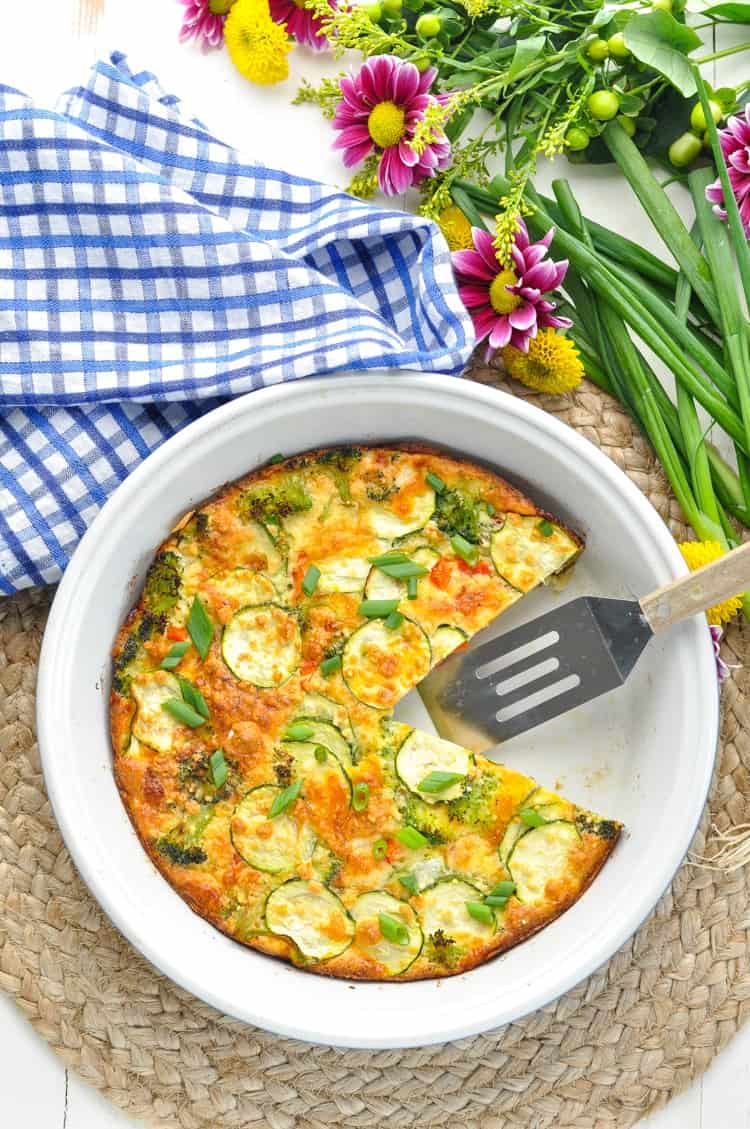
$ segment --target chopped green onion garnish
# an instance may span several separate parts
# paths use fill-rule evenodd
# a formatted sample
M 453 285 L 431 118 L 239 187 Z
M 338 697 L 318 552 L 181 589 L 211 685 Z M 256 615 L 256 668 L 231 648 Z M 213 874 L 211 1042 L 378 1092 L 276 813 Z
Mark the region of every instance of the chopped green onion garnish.
M 327 677 L 331 674 L 340 669 L 342 665 L 342 655 L 336 655 L 322 661 L 320 665 L 320 671 L 323 676 Z
M 525 825 L 532 828 L 538 827 L 543 825 L 547 822 L 538 812 L 533 809 L 527 808 L 519 811 L 518 816 Z
M 368 558 L 369 562 L 377 567 L 398 563 L 405 563 L 411 559 L 404 553 L 397 550 L 392 550 L 384 554 L 374 557 Z
M 373 845 L 373 855 L 376 859 L 381 860 L 385 858 L 387 853 L 387 841 L 383 838 L 379 838 Z
M 178 675 L 177 676 L 181 691 L 183 700 L 193 709 L 207 721 L 210 717 L 210 712 L 203 696 L 199 689 L 192 683 L 188 680 Z
M 275 798 L 268 812 L 267 819 L 273 819 L 284 811 L 296 801 L 300 794 L 303 782 L 302 778 L 298 780 L 280 792 Z
M 328 757 L 328 751 L 323 745 L 317 745 L 314 751 L 315 760 L 319 763 L 325 763 Z
M 371 599 L 365 600 L 358 606 L 358 614 L 368 618 L 378 618 L 387 616 L 397 609 L 399 602 L 398 598 L 392 599 Z
M 368 806 L 370 789 L 366 782 L 358 782 L 353 785 L 352 800 L 352 806 L 354 810 L 359 812 L 364 810 Z
M 494 920 L 494 915 L 491 907 L 481 902 L 471 901 L 466 901 L 465 906 L 470 916 L 483 923 L 489 925 L 493 924 Z
M 516 890 L 516 882 L 507 879 L 496 884 L 490 892 L 490 896 L 508 898 L 514 894 Z
M 418 590 L 418 577 L 410 577 L 407 582 L 407 595 L 408 599 L 413 600 L 417 598 Z
M 202 659 L 206 660 L 214 634 L 214 628 L 206 609 L 199 596 L 195 595 L 187 622 L 187 629 Z
M 550 537 L 554 532 L 554 527 L 547 519 L 543 519 L 539 522 L 537 527 L 544 537 Z
M 313 726 L 305 722 L 294 722 L 288 726 L 284 732 L 283 739 L 291 741 L 306 741 L 313 735 L 314 731 Z
M 385 619 L 384 624 L 386 628 L 393 631 L 398 629 L 404 621 L 404 615 L 398 611 L 393 611 Z
M 509 898 L 491 894 L 484 897 L 485 904 L 494 908 L 505 908 Z
M 167 670 L 174 670 L 192 644 L 188 641 L 176 643 L 172 646 L 160 664 L 160 669 Z
M 223 748 L 217 748 L 209 759 L 209 763 L 212 781 L 215 787 L 219 788 L 226 782 L 228 775 L 228 767 L 225 760 Z
M 388 563 L 377 566 L 383 573 L 395 579 L 408 579 L 412 577 L 421 577 L 427 575 L 429 570 L 416 562 L 408 559 L 402 562 Z
M 397 831 L 395 836 L 402 844 L 411 849 L 419 849 L 428 844 L 428 839 L 420 832 L 415 828 L 411 826 L 405 826 Z
M 493 504 L 489 502 L 485 502 L 485 507 L 486 511 L 489 516 L 493 516 L 495 512 L 495 508 Z
M 398 945 L 405 946 L 409 944 L 409 935 L 407 927 L 395 917 L 385 913 L 379 913 L 379 923 L 382 936 L 387 940 Z
M 316 588 L 321 575 L 320 569 L 316 565 L 311 565 L 307 570 L 301 584 L 302 591 L 308 596 L 312 596 Z
M 276 453 L 268 459 L 269 464 L 277 464 L 284 461 L 285 456 L 280 453 Z
M 452 785 L 464 779 L 464 774 L 460 773 L 445 771 L 433 770 L 426 776 L 422 780 L 418 785 L 418 791 L 429 793 L 438 793 L 443 791 Z
M 412 894 L 416 894 L 418 891 L 418 882 L 416 876 L 410 873 L 398 874 L 398 879 L 399 883 Z
M 197 712 L 182 699 L 174 698 L 169 698 L 162 704 L 162 708 L 168 712 L 179 721 L 192 728 L 197 728 L 205 723 L 206 719 Z
M 426 475 L 426 481 L 428 485 L 430 485 L 437 494 L 441 494 L 446 490 L 446 486 L 445 482 L 432 472 L 428 472 Z
M 451 539 L 451 545 L 455 553 L 465 561 L 472 566 L 476 564 L 479 558 L 479 548 L 468 541 L 460 534 L 456 534 Z

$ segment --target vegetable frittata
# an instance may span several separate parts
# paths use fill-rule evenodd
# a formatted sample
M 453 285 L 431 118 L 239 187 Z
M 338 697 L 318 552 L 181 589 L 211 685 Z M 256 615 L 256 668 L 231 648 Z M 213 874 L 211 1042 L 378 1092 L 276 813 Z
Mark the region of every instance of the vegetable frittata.
M 466 970 L 528 937 L 575 902 L 613 850 L 621 826 L 576 807 L 520 773 L 394 720 L 393 707 L 435 665 L 533 587 L 570 566 L 581 550 L 582 540 L 492 472 L 436 451 L 403 446 L 326 449 L 275 461 L 228 487 L 185 517 L 156 553 L 137 604 L 126 620 L 114 647 L 111 723 L 116 779 L 136 832 L 159 870 L 194 910 L 236 940 L 321 974 L 376 980 L 438 977 Z

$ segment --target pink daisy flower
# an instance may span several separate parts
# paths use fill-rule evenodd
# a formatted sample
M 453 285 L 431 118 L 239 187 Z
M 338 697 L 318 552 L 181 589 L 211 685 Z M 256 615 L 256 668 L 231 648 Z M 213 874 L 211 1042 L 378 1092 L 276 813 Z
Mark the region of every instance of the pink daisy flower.
M 341 79 L 340 85 L 343 98 L 336 108 L 333 127 L 341 132 L 333 147 L 342 151 L 345 167 L 352 167 L 373 153 L 379 154 L 378 179 L 381 190 L 387 195 L 398 195 L 450 164 L 450 142 L 442 133 L 418 155 L 409 144 L 428 107 L 445 104 L 452 95 L 430 95 L 429 90 L 437 75 L 437 70 L 430 66 L 422 74 L 414 64 L 393 56 L 383 55 L 368 59 L 357 73 Z
M 744 114 L 728 118 L 726 129 L 719 130 L 719 140 L 727 167 L 730 183 L 738 205 L 746 236 L 750 239 L 750 103 L 744 108 Z M 724 194 L 719 178 L 706 189 L 706 197 L 714 205 L 713 212 L 723 220 L 727 220 L 727 214 L 724 206 Z
M 277 23 L 286 23 L 287 32 L 299 43 L 308 46 L 316 50 L 322 50 L 328 47 L 329 42 L 326 36 L 321 33 L 321 21 L 315 14 L 304 6 L 304 0 L 269 0 L 270 14 L 272 19 Z M 332 0 L 331 7 L 335 6 Z
M 544 260 L 554 233 L 553 228 L 539 242 L 531 243 L 525 223 L 520 220 L 511 251 L 512 265 L 499 261 L 490 233 L 478 228 L 472 228 L 474 249 L 456 251 L 451 255 L 460 295 L 472 318 L 478 341 L 488 338 L 487 359 L 497 350 L 509 345 L 527 353 L 530 339 L 536 336 L 540 327 L 567 328 L 573 324 L 568 318 L 551 315 L 556 305 L 542 296 L 560 286 L 567 272 L 568 261 Z
M 179 42 L 185 42 L 196 38 L 204 51 L 221 46 L 223 41 L 223 29 L 226 15 L 235 0 L 178 0 L 185 8 L 182 25 L 179 35 Z

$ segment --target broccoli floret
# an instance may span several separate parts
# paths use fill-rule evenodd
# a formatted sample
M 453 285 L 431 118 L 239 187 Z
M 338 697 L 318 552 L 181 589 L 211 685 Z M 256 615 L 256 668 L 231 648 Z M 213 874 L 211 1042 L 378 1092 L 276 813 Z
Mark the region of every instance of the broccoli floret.
M 238 502 L 239 514 L 244 521 L 255 521 L 264 525 L 279 526 L 283 519 L 295 513 L 310 510 L 312 501 L 299 478 L 292 476 L 282 476 L 269 483 L 261 483 L 250 487 L 241 494 Z
M 419 831 L 432 845 L 440 845 L 452 838 L 452 830 L 448 814 L 444 804 L 429 804 L 414 794 L 408 793 L 406 797 L 403 812 L 405 822 Z
M 200 840 L 208 824 L 214 816 L 214 808 L 210 805 L 204 805 L 194 814 L 189 816 L 163 836 L 156 840 L 155 845 L 157 850 L 175 864 L 184 866 L 202 863 L 209 857 L 200 845 Z
M 339 448 L 323 453 L 317 460 L 321 468 L 331 475 L 342 501 L 347 502 L 351 500 L 349 484 L 349 475 L 355 462 L 361 458 L 361 450 L 351 447 Z
M 616 838 L 619 833 L 619 827 L 615 822 L 608 820 L 600 819 L 591 813 L 587 812 L 579 812 L 576 816 L 575 822 L 579 832 L 591 834 L 606 840 L 610 840 Z
M 286 787 L 292 783 L 293 769 L 293 761 L 291 755 L 285 750 L 280 749 L 275 751 L 274 756 L 274 771 L 279 786 Z
M 163 837 L 156 841 L 156 849 L 175 865 L 185 866 L 203 863 L 207 858 L 205 851 L 197 846 L 185 846 L 167 837 Z
M 186 796 L 201 803 L 214 803 L 230 795 L 237 787 L 240 782 L 236 764 L 230 760 L 226 760 L 228 772 L 227 777 L 223 784 L 217 788 L 212 781 L 208 754 L 200 753 L 185 757 L 179 764 L 178 779 L 181 789 Z
M 455 939 L 445 934 L 441 928 L 428 935 L 425 941 L 424 954 L 430 961 L 448 969 L 456 967 L 465 955 L 465 947 L 458 944 Z
M 458 489 L 450 488 L 436 496 L 435 521 L 439 528 L 450 537 L 458 534 L 473 543 L 478 543 L 480 538 L 480 510 L 476 501 L 466 493 Z
M 466 824 L 481 827 L 491 827 L 496 821 L 494 798 L 500 786 L 500 779 L 492 773 L 485 772 L 465 781 L 463 794 L 454 800 L 448 801 L 447 806 L 451 818 Z
M 198 511 L 195 515 L 195 522 L 196 532 L 199 537 L 204 535 L 207 533 L 209 526 L 209 515 L 203 511 Z
M 128 672 L 131 665 L 137 657 L 140 649 L 136 633 L 131 633 L 127 637 L 120 652 L 114 661 L 113 670 L 113 686 L 117 693 L 126 696 L 129 692 L 131 680 L 131 676 Z
M 144 587 L 144 598 L 145 606 L 152 616 L 162 616 L 171 611 L 179 599 L 182 579 L 179 557 L 172 551 L 159 553 L 148 572 Z

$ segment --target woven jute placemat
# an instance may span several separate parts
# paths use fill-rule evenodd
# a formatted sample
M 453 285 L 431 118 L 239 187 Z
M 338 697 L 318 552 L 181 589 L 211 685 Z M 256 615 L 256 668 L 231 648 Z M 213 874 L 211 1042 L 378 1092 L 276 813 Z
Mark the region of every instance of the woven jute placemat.
M 293 1128 L 398 1129 L 461 1125 L 467 1129 L 543 1129 L 548 1126 L 623 1129 L 686 1087 L 728 1042 L 750 1012 L 750 869 L 729 874 L 685 864 L 650 918 L 606 966 L 549 1007 L 493 1033 L 441 1046 L 399 1051 L 339 1051 L 275 1037 L 219 1014 L 158 974 L 113 928 L 80 880 L 63 845 L 45 794 L 34 731 L 34 689 L 38 652 L 51 594 L 36 590 L 0 602 L 0 984 L 64 1061 L 126 1112 L 165 1129 Z M 565 399 L 530 397 L 600 446 L 632 477 L 678 536 L 684 533 L 678 510 L 648 448 L 617 405 L 587 385 Z M 711 851 L 712 824 L 723 830 L 750 817 L 750 675 L 742 668 L 724 685 L 722 739 L 709 805 L 692 848 Z M 726 633 L 725 657 L 736 664 L 748 658 L 750 633 L 737 627 Z M 499 384 L 496 371 L 479 369 L 473 378 Z

